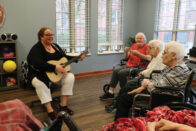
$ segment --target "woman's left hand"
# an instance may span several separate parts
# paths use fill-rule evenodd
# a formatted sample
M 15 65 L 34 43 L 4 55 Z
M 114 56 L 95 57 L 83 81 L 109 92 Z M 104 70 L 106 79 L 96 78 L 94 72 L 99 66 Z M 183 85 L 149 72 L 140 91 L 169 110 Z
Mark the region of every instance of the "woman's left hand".
M 129 92 L 128 93 L 128 94 L 139 93 L 140 93 L 146 88 L 142 86 Z

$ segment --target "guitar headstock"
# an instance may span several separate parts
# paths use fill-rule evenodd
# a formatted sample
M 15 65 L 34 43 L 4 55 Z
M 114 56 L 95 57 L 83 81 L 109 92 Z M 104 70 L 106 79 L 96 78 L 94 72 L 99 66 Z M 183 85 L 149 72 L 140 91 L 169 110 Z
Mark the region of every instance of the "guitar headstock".
M 81 55 L 85 54 L 84 55 L 88 54 L 88 49 L 84 50 L 81 54 Z

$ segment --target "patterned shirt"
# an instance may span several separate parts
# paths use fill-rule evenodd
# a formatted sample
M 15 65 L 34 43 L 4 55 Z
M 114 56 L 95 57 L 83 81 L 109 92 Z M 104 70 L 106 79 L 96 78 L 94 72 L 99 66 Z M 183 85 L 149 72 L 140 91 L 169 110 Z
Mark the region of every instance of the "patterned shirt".
M 166 87 L 166 86 L 168 87 L 181 89 L 181 91 L 183 91 L 186 83 L 189 72 L 190 72 L 186 64 L 183 61 L 179 63 L 176 66 L 172 67 L 167 67 L 162 70 L 160 74 L 161 75 L 155 76 L 149 81 L 153 84 L 152 85 L 151 90 L 155 89 L 156 85 L 158 87 Z

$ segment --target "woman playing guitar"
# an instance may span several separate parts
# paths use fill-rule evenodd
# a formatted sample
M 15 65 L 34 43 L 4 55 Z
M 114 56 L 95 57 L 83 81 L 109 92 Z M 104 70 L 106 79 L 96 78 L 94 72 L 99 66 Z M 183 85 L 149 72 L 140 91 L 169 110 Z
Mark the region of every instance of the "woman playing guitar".
M 68 96 L 73 95 L 73 89 L 75 77 L 74 77 L 73 73 L 67 72 L 63 65 L 56 65 L 48 63 L 48 61 L 54 60 L 58 60 L 64 57 L 69 60 L 73 58 L 73 57 L 66 55 L 62 49 L 56 44 L 53 43 L 53 35 L 51 29 L 47 28 L 48 27 L 44 27 L 39 30 L 38 35 L 38 41 L 31 49 L 29 53 L 27 58 L 29 71 L 28 74 L 29 80 L 34 88 L 35 88 L 37 94 L 42 104 L 44 104 L 47 110 L 49 118 L 53 120 L 57 118 L 57 116 L 51 105 L 52 98 L 51 95 L 50 86 L 51 82 L 47 75 L 45 74 L 48 72 L 54 72 L 58 73 L 63 74 L 62 78 L 57 82 L 55 83 L 61 85 L 61 100 L 59 105 L 60 107 L 60 111 L 65 111 L 71 115 L 73 115 L 73 112 L 67 105 Z M 75 60 L 75 62 L 83 60 L 85 56 L 83 53 L 79 58 Z

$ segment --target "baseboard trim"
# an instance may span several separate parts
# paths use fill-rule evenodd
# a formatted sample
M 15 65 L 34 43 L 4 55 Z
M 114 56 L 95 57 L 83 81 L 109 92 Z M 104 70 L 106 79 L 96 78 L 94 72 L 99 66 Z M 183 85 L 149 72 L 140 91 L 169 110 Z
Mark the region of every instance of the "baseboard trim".
M 74 74 L 76 78 L 90 76 L 100 75 L 103 74 L 110 73 L 114 70 L 112 69 L 107 69 L 109 70 L 105 70 L 90 72 L 81 73 L 77 74 Z

